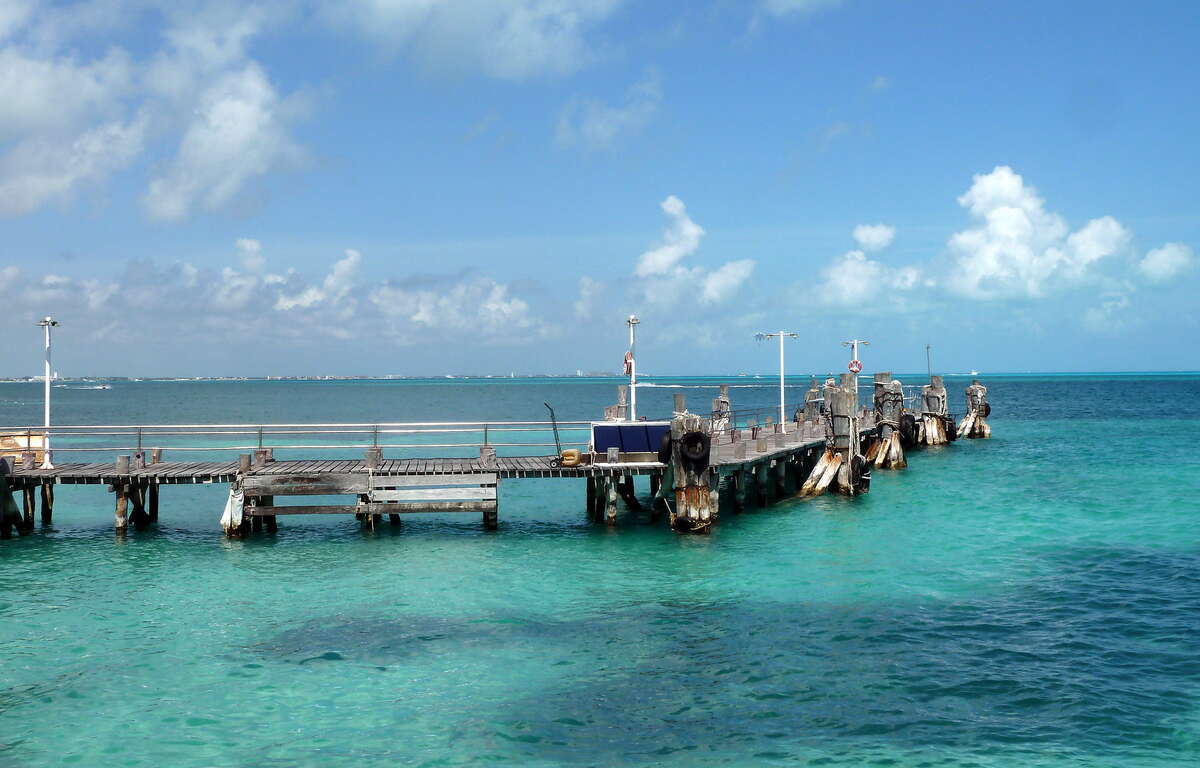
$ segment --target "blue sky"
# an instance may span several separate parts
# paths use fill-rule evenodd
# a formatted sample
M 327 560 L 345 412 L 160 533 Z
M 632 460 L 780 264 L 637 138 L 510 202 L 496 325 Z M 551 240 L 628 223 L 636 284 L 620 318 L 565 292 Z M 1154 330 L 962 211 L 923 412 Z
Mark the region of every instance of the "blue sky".
M 1071 3 L 783 0 L 642 3 L 611 0 L 384 0 L 270 3 L 0 0 L 0 296 L 7 320 L 0 376 L 36 373 L 41 352 L 33 320 L 49 312 L 62 319 L 55 366 L 65 375 L 404 374 L 542 372 L 619 369 L 629 312 L 641 315 L 639 369 L 664 374 L 771 371 L 776 358 L 752 333 L 782 327 L 802 333 L 791 352 L 794 374 L 842 366 L 842 338 L 869 338 L 867 369 L 920 370 L 927 342 L 944 371 L 1199 369 L 1197 140 L 1200 5 L 1191 2 Z

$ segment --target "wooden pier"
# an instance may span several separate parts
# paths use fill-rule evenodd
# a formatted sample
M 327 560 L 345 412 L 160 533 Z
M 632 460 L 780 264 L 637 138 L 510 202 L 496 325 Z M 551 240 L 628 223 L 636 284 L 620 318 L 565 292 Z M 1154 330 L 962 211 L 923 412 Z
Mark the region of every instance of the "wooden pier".
M 786 423 L 775 420 L 767 409 L 748 413 L 732 410 L 726 387 L 702 414 L 688 412 L 683 395 L 676 395 L 672 417 L 657 421 L 627 421 L 626 388 L 618 388 L 618 404 L 605 409 L 606 420 L 594 422 L 419 423 L 358 425 L 194 425 L 53 427 L 55 465 L 43 468 L 43 457 L 31 451 L 0 460 L 0 537 L 32 531 L 38 501 L 43 525 L 51 523 L 56 485 L 103 485 L 114 495 L 115 529 L 142 528 L 158 521 L 161 486 L 227 483 L 231 492 L 222 525 L 229 536 L 277 530 L 277 515 L 351 513 L 371 529 L 386 515 L 393 524 L 404 514 L 423 512 L 468 512 L 481 514 L 484 528 L 496 529 L 503 482 L 531 478 L 585 479 L 588 518 L 617 525 L 619 506 L 641 511 L 633 477 L 649 476 L 652 518 L 665 512 L 675 531 L 707 531 L 723 514 L 829 489 L 852 495 L 868 492 L 873 455 L 880 437 L 892 445 L 898 407 L 895 398 L 875 397 L 874 408 L 859 408 L 857 382 L 847 375 L 839 382 L 827 381 L 823 393 L 814 386 Z M 110 462 L 74 463 L 59 460 L 72 452 L 91 453 L 107 449 L 77 446 L 103 438 L 121 441 L 136 436 L 136 443 Z M 600 444 L 601 427 L 662 436 L 658 450 L 628 450 Z M 385 458 L 384 451 L 447 448 L 478 450 L 478 457 Z M 245 436 L 256 437 L 256 445 L 200 445 L 143 449 L 143 444 L 190 438 L 193 442 L 218 436 L 236 441 Z M 343 452 L 362 449 L 362 459 L 274 459 L 275 452 Z M 169 461 L 167 452 L 194 453 L 200 450 L 239 454 L 233 461 Z M 972 418 L 981 422 L 987 391 L 980 385 L 967 396 Z M 497 449 L 527 451 L 548 446 L 559 452 L 546 455 L 497 457 Z M 371 442 L 322 445 L 321 439 L 350 434 L 367 435 Z M 345 497 L 344 503 L 301 504 L 298 497 Z M 558 444 L 559 430 L 587 439 L 568 439 L 566 451 Z M 421 442 L 388 443 L 390 436 L 421 437 Z M 556 443 L 538 442 L 553 428 Z M 886 374 L 880 384 L 896 391 Z M 33 427 L 6 432 L 32 434 Z M 464 442 L 464 435 L 483 439 Z

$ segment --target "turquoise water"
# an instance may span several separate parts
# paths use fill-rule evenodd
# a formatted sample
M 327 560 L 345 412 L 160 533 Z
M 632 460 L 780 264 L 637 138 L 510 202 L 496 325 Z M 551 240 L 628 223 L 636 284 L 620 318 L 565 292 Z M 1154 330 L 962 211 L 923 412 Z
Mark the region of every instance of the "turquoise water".
M 1200 421 L 1200 375 L 990 378 L 995 438 L 912 454 L 906 471 L 876 474 L 868 497 L 794 501 L 725 518 L 710 536 L 685 537 L 626 513 L 615 530 L 585 522 L 582 482 L 554 480 L 503 483 L 499 532 L 486 534 L 475 517 L 417 516 L 371 535 L 347 518 L 282 519 L 279 534 L 227 542 L 218 531 L 222 487 L 168 487 L 157 529 L 114 537 L 110 496 L 99 487 L 60 487 L 53 527 L 0 544 L 0 766 L 477 765 L 1051 765 L 1174 766 L 1200 762 L 1200 465 L 1194 445 Z M 547 399 L 564 419 L 593 417 L 612 400 L 612 381 L 507 380 L 488 382 L 118 382 L 108 391 L 55 390 L 57 418 L 62 422 L 491 419 L 542 419 Z M 41 409 L 36 385 L 0 385 L 0 423 L 36 422 Z M 774 403 L 773 383 L 733 380 L 735 408 Z M 641 393 L 642 413 L 664 413 L 674 390 L 664 386 Z M 961 410 L 963 379 L 952 379 L 952 404 Z M 702 404 L 715 392 L 682 389 Z

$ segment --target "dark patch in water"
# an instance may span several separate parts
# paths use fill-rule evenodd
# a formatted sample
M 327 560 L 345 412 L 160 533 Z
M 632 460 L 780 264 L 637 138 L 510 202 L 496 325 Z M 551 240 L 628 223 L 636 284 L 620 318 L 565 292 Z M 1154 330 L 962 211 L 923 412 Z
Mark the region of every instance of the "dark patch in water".
M 1200 703 L 1200 553 L 1091 548 L 1054 556 L 1049 576 L 1002 594 L 951 602 L 886 605 L 761 604 L 749 603 L 651 604 L 598 618 L 573 621 L 457 621 L 428 617 L 322 620 L 283 633 L 256 650 L 286 660 L 322 658 L 330 647 L 349 660 L 385 665 L 436 652 L 445 645 L 493 647 L 549 640 L 571 654 L 575 664 L 561 670 L 558 687 L 509 702 L 492 717 L 506 743 L 522 757 L 560 762 L 606 764 L 647 760 L 681 750 L 778 756 L 790 747 L 827 749 L 843 739 L 848 763 L 856 747 L 880 744 L 915 753 L 932 747 L 1035 755 L 1047 748 L 1085 753 L 1146 752 L 1183 761 L 1200 757 L 1200 746 L 1186 721 Z M 628 659 L 613 656 L 612 640 L 643 650 Z

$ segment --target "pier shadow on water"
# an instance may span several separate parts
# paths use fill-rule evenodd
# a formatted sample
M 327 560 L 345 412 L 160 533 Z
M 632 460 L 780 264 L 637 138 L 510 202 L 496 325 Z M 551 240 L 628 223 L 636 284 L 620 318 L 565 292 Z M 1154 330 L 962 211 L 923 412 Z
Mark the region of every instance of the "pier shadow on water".
M 1147 758 L 1183 764 L 1200 758 L 1200 552 L 1106 548 L 1075 549 L 1054 554 L 1039 580 L 975 598 L 934 602 L 849 604 L 723 602 L 675 600 L 615 609 L 604 615 L 567 621 L 527 619 L 519 615 L 478 621 L 416 616 L 318 619 L 273 636 L 250 650 L 265 663 L 370 665 L 386 672 L 392 665 L 426 664 L 444 653 L 508 654 L 554 646 L 561 666 L 545 685 L 514 685 L 505 701 L 486 703 L 460 731 L 478 754 L 573 764 L 653 763 L 666 760 L 691 764 L 738 759 L 784 763 L 821 754 L 819 762 L 855 764 L 888 754 L 939 755 L 949 764 L 957 754 L 986 759 L 1047 754 Z

